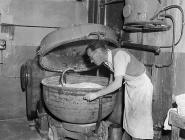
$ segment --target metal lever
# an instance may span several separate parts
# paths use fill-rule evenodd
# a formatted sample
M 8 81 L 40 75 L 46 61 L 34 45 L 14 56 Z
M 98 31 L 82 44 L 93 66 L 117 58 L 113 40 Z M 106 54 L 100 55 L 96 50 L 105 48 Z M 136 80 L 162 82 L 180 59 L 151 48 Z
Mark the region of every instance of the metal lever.
M 127 42 L 122 41 L 124 42 L 121 42 L 121 46 L 124 48 L 130 49 L 139 50 L 145 51 L 152 52 L 156 55 L 159 55 L 160 53 L 160 45 L 159 47 L 155 46 L 151 46 L 147 45 L 139 44 Z
M 100 40 L 100 39 L 105 37 L 105 33 L 103 32 L 92 32 L 90 33 L 89 33 L 88 37 L 93 36 L 97 36 L 97 39 Z
M 99 97 L 99 107 L 98 116 L 98 120 L 96 124 L 95 133 L 96 134 L 98 134 L 98 131 L 102 117 L 102 98 L 104 97 Z
M 70 68 L 67 69 L 62 72 L 61 73 L 59 80 L 59 84 L 63 86 L 65 82 L 64 81 L 64 77 L 66 72 L 69 71 L 76 71 L 74 69 Z

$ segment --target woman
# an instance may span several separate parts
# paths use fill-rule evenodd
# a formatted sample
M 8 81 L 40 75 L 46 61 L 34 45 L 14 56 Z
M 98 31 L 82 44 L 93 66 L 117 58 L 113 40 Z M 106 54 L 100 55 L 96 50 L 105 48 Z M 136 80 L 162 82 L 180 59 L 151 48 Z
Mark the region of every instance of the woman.
M 86 100 L 91 101 L 99 97 L 110 93 L 118 89 L 122 86 L 123 80 L 125 80 L 125 106 L 123 120 L 123 127 L 125 130 L 123 137 L 124 140 L 130 138 L 130 136 L 133 140 L 144 139 L 153 139 L 153 131 L 152 108 L 152 102 L 153 86 L 150 79 L 146 74 L 146 70 L 144 65 L 139 61 L 131 54 L 123 48 L 118 48 L 111 50 L 106 48 L 104 43 L 98 40 L 97 42 L 88 46 L 86 50 L 89 57 L 91 61 L 97 65 L 105 64 L 110 70 L 114 72 L 114 81 L 109 85 L 105 88 L 97 92 L 89 93 L 83 97 Z

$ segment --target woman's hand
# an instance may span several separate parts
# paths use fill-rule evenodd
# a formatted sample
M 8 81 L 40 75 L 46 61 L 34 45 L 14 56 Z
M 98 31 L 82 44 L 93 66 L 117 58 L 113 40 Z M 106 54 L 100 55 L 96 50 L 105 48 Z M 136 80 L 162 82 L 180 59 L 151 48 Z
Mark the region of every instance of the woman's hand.
M 96 92 L 92 93 L 89 93 L 82 98 L 85 100 L 90 101 L 94 100 L 99 97 Z

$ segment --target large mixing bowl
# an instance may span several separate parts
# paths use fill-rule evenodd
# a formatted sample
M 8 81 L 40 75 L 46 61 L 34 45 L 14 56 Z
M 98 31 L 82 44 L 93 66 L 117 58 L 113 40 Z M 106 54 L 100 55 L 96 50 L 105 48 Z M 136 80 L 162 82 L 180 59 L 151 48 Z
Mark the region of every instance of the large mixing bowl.
M 46 106 L 51 113 L 58 118 L 63 121 L 71 123 L 78 123 L 82 124 L 93 123 L 97 121 L 98 120 L 99 100 L 97 99 L 93 101 L 89 102 L 83 99 L 83 96 L 91 92 L 95 92 L 101 89 L 96 88 L 80 88 L 82 87 L 75 88 L 71 88 L 63 86 L 59 84 L 59 76 L 56 76 L 52 77 L 46 78 L 42 80 L 43 90 L 43 95 Z M 93 76 L 68 75 L 66 78 L 67 83 L 73 83 L 90 82 L 98 84 L 105 86 L 108 84 L 108 78 L 102 77 Z M 115 102 L 115 92 L 103 97 L 102 102 L 102 119 L 109 115 L 113 110 Z

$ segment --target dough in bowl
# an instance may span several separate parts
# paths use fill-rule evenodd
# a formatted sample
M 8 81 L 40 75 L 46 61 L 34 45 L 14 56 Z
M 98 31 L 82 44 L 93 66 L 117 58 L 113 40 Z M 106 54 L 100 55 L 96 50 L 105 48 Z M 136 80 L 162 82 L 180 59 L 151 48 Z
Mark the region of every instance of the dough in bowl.
M 64 84 L 65 87 L 76 88 L 103 88 L 103 86 L 95 83 L 85 82 L 81 82 L 83 83 L 68 84 Z

